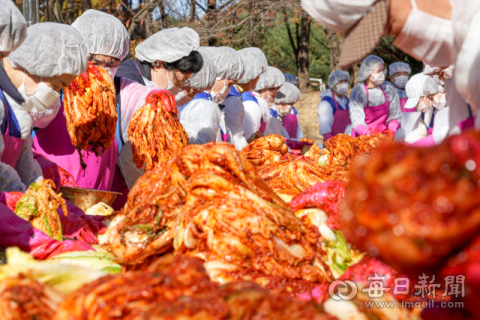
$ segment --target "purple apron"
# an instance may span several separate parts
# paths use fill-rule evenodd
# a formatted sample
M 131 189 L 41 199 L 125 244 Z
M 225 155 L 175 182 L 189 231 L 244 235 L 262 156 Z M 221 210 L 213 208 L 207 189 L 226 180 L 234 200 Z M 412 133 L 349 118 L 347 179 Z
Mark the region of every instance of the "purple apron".
M 111 191 L 118 155 L 118 149 L 116 139 L 114 139 L 112 146 L 103 153 L 100 149 L 98 158 L 90 148 L 88 156 L 86 150 L 81 150 L 83 160 L 87 166 L 84 171 L 80 164 L 80 157 L 75 147 L 73 146 L 67 130 L 63 101 L 58 114 L 48 126 L 38 131 L 33 140 L 33 146 L 35 150 L 67 171 L 73 176 L 78 186 L 84 188 Z
M 334 120 L 332 128 L 332 136 L 334 136 L 341 133 L 343 134 L 346 130 L 347 126 L 351 124 L 349 109 L 345 110 L 341 110 L 338 106 L 335 95 L 336 94 L 332 93 L 334 104 L 335 102 L 336 111 L 334 115 Z
M 381 85 L 380 86 L 385 98 L 385 103 L 378 106 L 372 106 L 368 107 L 368 101 L 369 99 L 368 88 L 365 82 L 364 86 L 366 90 L 367 96 L 367 106 L 364 110 L 365 114 L 365 121 L 369 129 L 374 127 L 383 125 L 386 131 L 387 127 L 386 122 L 389 114 L 389 102 L 385 93 Z M 356 137 L 359 136 L 352 127 L 352 137 Z
M 260 122 L 260 126 L 259 131 L 263 134 L 264 134 L 266 127 L 266 121 L 265 123 L 262 119 Z
M 22 147 L 24 143 L 24 139 L 21 139 L 21 135 L 19 126 L 16 117 L 7 100 L 2 90 L 0 88 L 0 97 L 3 102 L 5 111 L 4 120 L 2 126 L 2 135 L 4 143 L 4 150 L 2 156 L 1 161 L 14 168 L 18 160 L 21 153 Z M 10 126 L 17 131 L 15 132 L 10 132 Z M 3 127 L 5 127 L 5 130 L 3 134 Z
M 286 130 L 290 137 L 290 138 L 297 139 L 298 123 L 297 115 L 295 114 L 287 114 L 283 119 L 283 126 Z

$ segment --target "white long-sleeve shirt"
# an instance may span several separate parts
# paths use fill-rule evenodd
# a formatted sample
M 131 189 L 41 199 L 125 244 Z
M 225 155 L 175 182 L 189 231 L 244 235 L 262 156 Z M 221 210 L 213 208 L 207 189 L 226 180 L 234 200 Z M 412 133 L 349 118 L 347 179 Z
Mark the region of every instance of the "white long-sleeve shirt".
M 189 137 L 190 144 L 205 144 L 211 141 L 216 141 L 218 133 L 220 130 L 220 123 L 222 116 L 222 114 L 217 104 L 211 101 L 203 99 L 195 99 L 185 106 L 180 115 L 180 122 L 187 132 Z
M 257 102 L 251 101 L 244 101 L 243 103 L 245 112 L 245 116 L 243 122 L 243 126 L 246 138 L 248 139 L 256 132 L 260 130 L 261 123 L 262 119 L 262 112 L 261 108 Z
M 378 86 L 368 90 L 368 102 L 367 99 L 367 94 L 363 82 L 357 84 L 351 93 L 349 106 L 350 110 L 350 117 L 352 124 L 352 128 L 356 128 L 359 124 L 366 125 L 365 116 L 365 108 L 374 106 L 378 106 L 386 102 L 382 89 Z M 381 85 L 389 102 L 389 113 L 386 124 L 393 120 L 397 120 L 400 124 L 402 114 L 398 94 L 396 89 L 391 83 L 386 82 Z
M 328 101 L 321 100 L 317 108 L 318 122 L 320 127 L 319 132 L 322 135 L 332 132 L 332 128 L 334 123 L 334 118 L 333 109 L 331 105 Z M 340 110 L 346 110 L 347 108 L 348 99 L 344 96 L 341 98 L 335 97 Z M 323 100 L 324 97 L 332 97 L 333 92 L 330 89 L 320 92 L 320 96 Z
M 244 123 L 245 112 L 244 107 L 242 101 L 238 97 L 234 96 L 228 96 L 222 104 L 226 107 L 221 110 L 224 116 L 227 132 L 230 136 L 231 141 L 235 146 L 238 151 L 240 151 L 248 144 L 244 134 L 243 121 Z

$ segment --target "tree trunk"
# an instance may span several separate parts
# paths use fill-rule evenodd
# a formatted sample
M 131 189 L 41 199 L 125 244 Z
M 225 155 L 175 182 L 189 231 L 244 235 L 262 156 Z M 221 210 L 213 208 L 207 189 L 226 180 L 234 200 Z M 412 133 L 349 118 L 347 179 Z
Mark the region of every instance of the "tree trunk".
M 74 12 L 73 9 L 73 1 L 75 0 L 67 0 L 67 6 L 66 19 L 66 23 L 70 25 L 73 23 Z
M 161 29 L 164 29 L 168 27 L 167 20 L 167 15 L 165 11 L 165 3 L 166 2 L 162 1 L 159 6 L 160 11 L 161 15 Z
M 65 1 L 61 0 L 56 0 L 55 3 L 54 7 L 54 11 L 55 21 L 59 23 L 63 23 L 62 11 L 63 3 Z
M 350 75 L 350 86 L 353 88 L 358 82 L 357 77 L 360 69 L 361 63 L 362 62 L 359 62 L 349 69 L 348 70 L 348 71 Z
M 297 71 L 299 86 L 300 91 L 307 91 L 311 89 L 309 71 L 309 48 L 310 36 L 311 20 L 309 16 L 304 12 L 302 12 L 301 24 L 297 47 L 298 51 L 297 60 Z
M 208 0 L 207 13 L 206 11 L 207 18 L 211 27 L 215 24 L 216 20 L 216 10 L 217 6 L 216 4 L 216 0 Z M 216 46 L 218 45 L 218 41 L 217 37 L 212 37 L 208 39 L 208 45 L 211 46 Z
M 330 50 L 330 71 L 332 72 L 336 70 L 338 70 L 341 50 L 341 44 L 339 41 L 339 35 L 335 32 L 328 29 L 324 28 L 324 30 L 328 43 Z
M 146 38 L 151 37 L 149 36 L 153 35 L 153 28 L 152 17 L 151 13 L 147 13 L 144 19 L 145 37 Z M 150 0 L 145 0 L 145 5 L 148 5 L 150 2 Z M 153 9 L 152 10 L 153 12 Z
M 89 0 L 81 0 L 81 9 L 82 13 L 83 13 L 89 9 L 91 9 L 92 8 L 91 3 L 91 1 Z
M 196 5 L 196 0 L 190 0 L 190 10 L 189 21 L 191 22 L 195 21 Z
M 56 0 L 48 0 L 47 3 L 46 14 L 45 21 L 52 22 L 56 21 L 55 20 L 54 13 L 54 8 Z

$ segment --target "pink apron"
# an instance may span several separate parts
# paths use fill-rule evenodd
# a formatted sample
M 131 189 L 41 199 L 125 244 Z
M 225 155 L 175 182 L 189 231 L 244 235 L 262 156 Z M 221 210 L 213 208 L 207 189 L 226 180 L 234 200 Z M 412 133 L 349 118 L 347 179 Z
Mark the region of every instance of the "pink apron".
M 18 138 L 10 135 L 10 121 L 9 117 L 11 112 L 11 116 L 15 117 L 13 110 L 9 110 L 10 107 L 2 89 L 0 93 L 4 106 L 5 112 L 4 116 L 6 120 L 6 131 L 2 135 L 4 143 L 4 150 L 2 156 L 1 161 L 14 168 L 18 160 L 21 153 L 22 147 L 24 143 L 24 139 Z
M 401 109 L 402 113 L 416 112 L 417 111 L 416 107 L 406 109 L 405 106 L 408 100 L 408 98 L 401 98 L 399 99 L 400 101 Z
M 289 114 L 285 116 L 283 120 L 283 126 L 286 130 L 290 137 L 291 138 L 296 139 L 297 137 L 298 123 L 297 115 L 293 114 Z
M 259 131 L 263 134 L 264 134 L 266 127 L 266 121 L 265 123 L 262 119 L 260 122 L 260 127 Z
M 84 171 L 80 164 L 80 157 L 76 149 L 72 144 L 67 130 L 63 102 L 61 108 L 58 114 L 50 124 L 46 128 L 39 130 L 34 139 L 33 146 L 35 150 L 67 171 L 73 176 L 78 186 L 82 188 L 96 189 L 100 190 L 111 191 L 118 155 L 118 151 L 116 139 L 114 139 L 112 146 L 103 153 L 100 149 L 98 158 L 91 149 L 87 157 L 87 151 L 81 150 L 83 160 L 87 166 Z
M 346 110 L 341 110 L 337 104 L 335 94 L 332 93 L 333 99 L 336 107 L 336 111 L 334 115 L 334 120 L 332 128 L 332 136 L 334 136 L 341 133 L 343 134 L 346 130 L 347 126 L 351 124 L 350 114 L 348 109 Z
M 368 90 L 366 83 L 364 85 L 366 90 L 367 96 L 367 106 L 364 110 L 365 114 L 365 121 L 369 129 L 382 125 L 387 129 L 386 121 L 388 117 L 389 113 L 389 102 L 385 93 L 381 85 L 380 86 L 385 98 L 385 103 L 378 106 L 368 106 L 369 97 Z M 352 137 L 357 137 L 358 135 L 352 127 Z
M 462 121 L 458 122 L 458 125 L 461 131 L 462 132 L 466 130 L 470 129 L 474 127 L 475 119 L 475 117 L 473 117 L 470 107 L 471 106 L 468 106 L 469 116 L 468 118 Z

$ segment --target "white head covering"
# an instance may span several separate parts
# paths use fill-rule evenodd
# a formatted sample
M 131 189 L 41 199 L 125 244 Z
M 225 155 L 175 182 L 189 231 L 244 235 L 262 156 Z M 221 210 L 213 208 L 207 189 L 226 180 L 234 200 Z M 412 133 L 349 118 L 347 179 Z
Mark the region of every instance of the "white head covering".
M 87 47 L 88 53 L 93 54 L 100 54 L 113 57 L 122 60 L 126 57 L 129 51 L 129 43 L 130 39 L 127 30 L 120 20 L 112 15 L 95 10 L 88 10 L 77 18 L 71 26 L 78 30 L 82 36 Z
M 259 91 L 263 89 L 267 89 L 281 87 L 285 82 L 285 78 L 282 72 L 278 69 L 274 67 L 269 66 L 265 72 L 260 77 L 255 88 L 255 91 Z
M 211 58 L 215 65 L 217 74 L 216 75 L 216 80 L 232 80 L 236 81 L 241 79 L 244 75 L 245 71 L 245 67 L 243 62 L 239 54 L 232 48 L 222 46 L 224 47 L 201 47 L 199 50 L 202 54 L 207 55 Z
M 153 63 L 157 60 L 170 63 L 178 60 L 189 55 L 193 51 L 199 50 L 200 42 L 199 35 L 193 29 L 187 28 L 170 28 L 161 30 L 145 40 L 135 48 L 136 56 L 137 60 Z
M 7 58 L 11 65 L 15 68 L 22 69 L 33 75 L 44 77 L 48 77 L 59 76 L 64 74 L 75 75 L 79 75 L 85 72 L 87 68 L 87 63 L 88 51 L 81 36 L 77 30 L 69 25 L 45 22 L 32 25 L 27 30 L 27 37 L 23 44 L 10 54 Z
M 413 108 L 417 105 L 420 98 L 429 95 L 436 94 L 440 91 L 440 87 L 432 78 L 421 73 L 420 73 L 411 77 L 407 84 L 405 89 L 408 99 L 408 100 L 404 108 L 409 109 Z
M 301 3 L 303 8 L 307 13 L 324 26 L 336 32 L 344 33 L 350 29 L 354 24 L 364 16 L 376 1 L 377 0 L 302 0 Z
M 0 52 L 10 52 L 14 50 L 24 41 L 27 36 L 27 25 L 25 19 L 21 13 L 15 5 L 12 0 L 0 0 Z
M 251 47 L 240 50 L 237 52 L 241 58 L 243 62 L 245 69 L 245 73 L 242 78 L 237 82 L 240 84 L 245 84 L 258 77 L 267 70 L 268 64 L 265 54 L 259 48 Z
M 285 81 L 290 83 L 296 86 L 298 86 L 298 80 L 294 75 L 289 73 L 285 73 L 284 76 L 285 77 Z
M 359 81 L 363 81 L 367 80 L 372 73 L 379 65 L 384 64 L 384 60 L 379 57 L 374 55 L 368 55 L 362 62 L 357 78 Z
M 328 81 L 328 84 L 329 88 L 333 88 L 338 82 L 345 80 L 348 82 L 350 81 L 350 76 L 348 72 L 341 70 L 336 70 L 330 74 Z
M 187 85 L 197 90 L 208 90 L 212 88 L 216 80 L 216 68 L 214 63 L 207 54 L 200 52 L 202 56 L 203 60 L 203 66 L 201 70 L 197 73 L 193 74 L 187 81 L 186 85 Z
M 286 104 L 288 105 L 293 104 L 299 101 L 301 96 L 301 94 L 299 88 L 292 84 L 288 82 L 285 82 L 279 90 L 275 96 L 275 103 L 278 104 Z
M 397 73 L 400 72 L 407 72 L 410 76 L 411 72 L 411 68 L 408 63 L 402 62 L 395 62 L 389 66 L 389 72 L 390 76 L 392 76 Z

